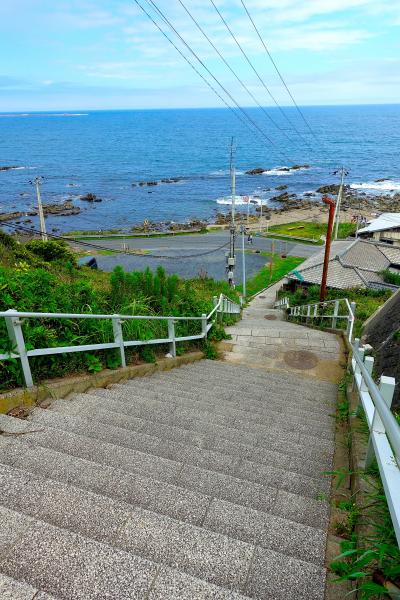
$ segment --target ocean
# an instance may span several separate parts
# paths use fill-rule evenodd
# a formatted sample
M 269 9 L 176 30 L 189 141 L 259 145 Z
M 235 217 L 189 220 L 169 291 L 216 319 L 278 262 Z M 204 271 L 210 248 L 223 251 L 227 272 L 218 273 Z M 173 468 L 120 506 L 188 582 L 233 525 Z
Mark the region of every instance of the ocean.
M 78 216 L 47 216 L 48 228 L 61 231 L 118 228 L 126 230 L 145 220 L 182 222 L 191 219 L 213 219 L 217 211 L 227 211 L 230 207 L 229 153 L 232 135 L 235 141 L 235 160 L 237 172 L 237 204 L 244 204 L 247 196 L 252 200 L 251 211 L 258 204 L 269 205 L 278 185 L 288 185 L 288 191 L 301 197 L 324 184 L 339 182 L 333 171 L 343 165 L 349 170 L 346 182 L 361 192 L 376 194 L 400 192 L 400 105 L 367 105 L 363 106 L 323 106 L 302 108 L 316 138 L 309 132 L 294 108 L 284 109 L 289 121 L 296 126 L 297 133 L 276 107 L 267 110 L 277 125 L 276 130 L 259 109 L 246 109 L 248 113 L 270 139 L 254 134 L 227 109 L 92 111 L 77 111 L 73 114 L 52 113 L 0 114 L 0 166 L 14 166 L 9 170 L 0 171 L 0 212 L 29 211 L 35 204 L 35 193 L 30 181 L 37 176 L 43 176 L 42 197 L 44 203 L 59 203 L 70 198 L 82 210 Z M 79 198 L 88 193 L 95 194 L 102 202 L 88 203 Z M 310 167 L 289 172 L 278 169 L 294 163 Z M 259 167 L 267 169 L 262 175 L 246 175 L 244 171 Z M 158 182 L 151 186 L 139 186 L 139 182 Z M 31 226 L 37 227 L 37 219 L 33 217 Z M 161 182 L 176 177 L 176 182 Z

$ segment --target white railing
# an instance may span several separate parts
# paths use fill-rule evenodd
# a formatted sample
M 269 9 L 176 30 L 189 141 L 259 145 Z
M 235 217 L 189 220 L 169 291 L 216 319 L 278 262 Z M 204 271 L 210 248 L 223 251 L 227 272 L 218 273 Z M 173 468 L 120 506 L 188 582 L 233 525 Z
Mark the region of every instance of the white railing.
M 325 319 L 328 321 L 322 321 L 324 327 L 332 329 L 346 329 L 346 335 L 350 342 L 352 340 L 355 317 L 355 303 L 349 301 L 345 298 L 317 303 L 312 304 L 291 306 L 288 297 L 284 297 L 276 302 L 273 307 L 288 310 L 288 318 L 293 318 L 308 323 L 317 322 L 315 321 Z
M 352 344 L 353 355 L 351 365 L 354 376 L 354 386 L 358 393 L 360 404 L 364 410 L 370 433 L 366 457 L 365 468 L 369 468 L 375 456 L 377 461 L 386 497 L 398 543 L 400 546 L 400 427 L 391 411 L 391 405 L 395 388 L 395 381 L 394 377 L 380 376 L 379 387 L 372 378 L 374 358 L 366 353 L 373 348 L 369 346 L 360 346 L 358 338 Z
M 160 344 L 169 344 L 170 355 L 176 357 L 176 343 L 180 342 L 206 338 L 209 331 L 216 321 L 218 315 L 231 314 L 240 314 L 241 306 L 222 294 L 218 297 L 214 297 L 214 308 L 208 315 L 203 313 L 200 317 L 172 316 L 164 316 L 104 314 L 47 313 L 29 312 L 22 312 L 11 310 L 0 312 L 0 318 L 4 317 L 9 337 L 13 351 L 0 355 L 0 362 L 12 359 L 19 359 L 23 373 L 25 384 L 28 388 L 33 386 L 33 380 L 29 362 L 30 357 L 60 354 L 75 352 L 114 349 L 119 350 L 122 368 L 126 366 L 125 351 L 126 347 Z M 86 319 L 111 320 L 114 338 L 114 342 L 71 346 L 62 346 L 27 350 L 24 338 L 22 325 L 25 319 Z M 131 320 L 148 320 L 167 321 L 168 327 L 168 337 L 160 339 L 138 340 L 124 340 L 122 326 L 123 322 Z M 201 333 L 194 335 L 175 337 L 175 323 L 179 321 L 201 321 Z
M 360 404 L 364 410 L 370 433 L 365 464 L 365 469 L 369 468 L 374 458 L 376 458 L 398 543 L 400 544 L 400 427 L 391 410 L 391 406 L 395 387 L 395 381 L 393 377 L 381 376 L 378 386 L 372 378 L 374 358 L 366 354 L 373 349 L 370 345 L 360 346 L 360 339 L 352 340 L 355 315 L 355 303 L 350 303 L 347 298 L 314 304 L 302 305 L 291 307 L 288 297 L 281 299 L 275 303 L 275 308 L 285 308 L 288 312 L 288 317 L 311 324 L 314 320 L 320 324 L 322 319 L 327 319 L 325 327 L 332 329 L 338 329 L 338 321 L 346 322 L 346 336 L 352 350 L 352 356 L 351 367 L 354 378 L 354 387 L 357 391 Z M 340 315 L 340 306 L 345 308 Z M 323 313 L 327 309 L 329 314 Z

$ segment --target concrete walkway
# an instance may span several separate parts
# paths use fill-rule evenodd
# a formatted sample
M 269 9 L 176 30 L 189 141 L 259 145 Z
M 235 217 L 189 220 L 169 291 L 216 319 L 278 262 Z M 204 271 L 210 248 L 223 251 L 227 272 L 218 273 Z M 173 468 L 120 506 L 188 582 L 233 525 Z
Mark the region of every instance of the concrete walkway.
M 339 337 L 335 334 L 313 329 L 286 321 L 283 311 L 273 309 L 277 291 L 283 283 L 279 282 L 258 295 L 243 312 L 243 318 L 234 326 L 227 328 L 232 337 L 232 342 L 223 344 L 225 360 L 231 363 L 242 364 L 266 370 L 281 371 L 291 374 L 304 375 L 326 381 L 338 382 L 343 374 L 340 365 L 342 361 L 342 345 Z

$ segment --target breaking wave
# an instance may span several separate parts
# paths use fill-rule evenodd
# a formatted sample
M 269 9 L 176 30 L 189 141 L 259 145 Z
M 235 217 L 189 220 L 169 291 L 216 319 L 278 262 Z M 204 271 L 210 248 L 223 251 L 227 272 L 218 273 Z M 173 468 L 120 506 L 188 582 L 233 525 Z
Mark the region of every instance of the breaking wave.
M 363 190 L 373 192 L 380 193 L 385 192 L 392 193 L 396 193 L 400 191 L 400 181 L 395 181 L 388 179 L 381 181 L 366 182 L 356 183 L 351 183 L 350 186 L 351 189 Z
M 252 205 L 256 205 L 258 206 L 267 204 L 267 200 L 261 198 L 257 196 L 248 195 L 250 196 L 235 196 L 235 205 L 238 206 L 242 205 L 247 206 L 248 204 Z M 230 195 L 226 197 L 216 199 L 217 204 L 226 205 L 232 205 L 232 199 Z

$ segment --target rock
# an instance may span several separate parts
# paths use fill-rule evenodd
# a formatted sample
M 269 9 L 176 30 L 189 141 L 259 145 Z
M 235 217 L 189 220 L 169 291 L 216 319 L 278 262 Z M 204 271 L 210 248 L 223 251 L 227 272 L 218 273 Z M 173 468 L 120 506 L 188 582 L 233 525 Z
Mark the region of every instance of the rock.
M 324 194 L 337 194 L 339 191 L 340 186 L 337 184 L 328 184 L 330 185 L 326 185 L 319 187 L 316 191 L 317 193 Z M 347 187 L 349 186 L 344 186 Z
M 6 171 L 19 168 L 19 167 L 15 165 L 10 165 L 12 166 L 0 166 L 0 171 Z
M 289 187 L 286 185 L 280 185 L 275 188 L 275 189 L 279 191 L 285 190 Z
M 377 183 L 388 181 L 390 180 L 387 178 L 383 178 L 379 179 L 373 180 Z
M 154 186 L 158 185 L 158 182 L 156 181 L 150 181 L 146 182 L 146 185 L 149 186 Z
M 102 202 L 102 199 L 98 198 L 95 194 L 91 193 L 87 193 L 86 195 L 80 196 L 80 198 L 82 201 L 93 202 Z
M 250 170 L 249 170 L 244 173 L 247 175 L 258 175 L 263 173 L 266 172 L 266 169 L 260 168 L 255 168 Z

